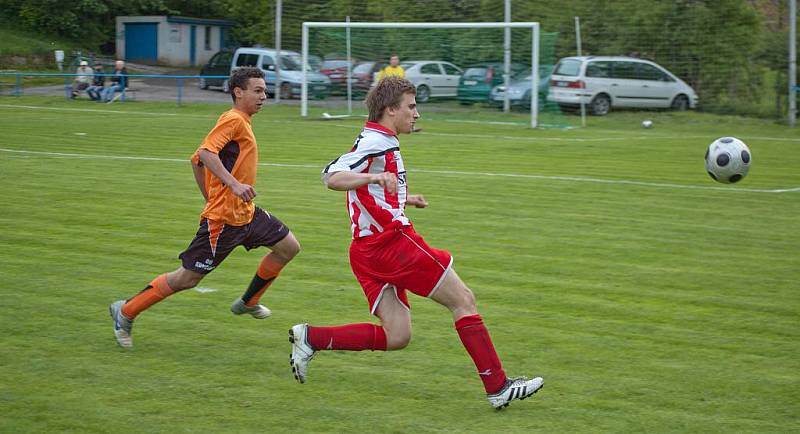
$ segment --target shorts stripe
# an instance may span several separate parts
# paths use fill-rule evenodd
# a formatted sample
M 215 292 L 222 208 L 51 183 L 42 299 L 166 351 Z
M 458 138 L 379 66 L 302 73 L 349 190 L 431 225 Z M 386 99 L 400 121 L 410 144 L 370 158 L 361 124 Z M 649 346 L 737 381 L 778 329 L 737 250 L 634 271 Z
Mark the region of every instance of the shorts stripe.
M 442 269 L 446 271 L 448 267 L 446 267 L 426 250 L 417 243 L 410 237 L 404 232 L 400 233 L 407 238 L 409 240 L 418 248 L 437 263 Z M 452 258 L 451 261 L 452 263 Z
M 216 256 L 216 252 L 218 241 L 224 229 L 224 223 L 220 223 L 214 220 L 206 219 L 206 223 L 208 227 L 209 233 L 209 241 L 211 248 L 212 252 L 212 256 Z
M 437 291 L 452 268 L 453 261 L 454 261 L 452 257 L 451 256 L 450 262 L 439 280 L 434 287 L 430 292 L 427 297 L 429 298 L 433 296 L 436 291 Z

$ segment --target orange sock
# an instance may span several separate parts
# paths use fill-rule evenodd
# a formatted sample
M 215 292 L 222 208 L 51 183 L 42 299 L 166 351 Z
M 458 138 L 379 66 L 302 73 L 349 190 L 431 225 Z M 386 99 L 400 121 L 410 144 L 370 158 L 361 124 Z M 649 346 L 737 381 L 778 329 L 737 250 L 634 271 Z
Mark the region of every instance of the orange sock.
M 262 260 L 256 273 L 242 299 L 247 306 L 254 306 L 258 304 L 262 295 L 266 290 L 278 276 L 285 264 L 281 263 L 274 259 L 273 254 L 267 254 Z
M 147 287 L 138 294 L 128 300 L 122 308 L 122 314 L 128 319 L 133 320 L 139 314 L 154 304 L 159 302 L 175 292 L 167 283 L 167 274 L 165 273 L 152 280 Z

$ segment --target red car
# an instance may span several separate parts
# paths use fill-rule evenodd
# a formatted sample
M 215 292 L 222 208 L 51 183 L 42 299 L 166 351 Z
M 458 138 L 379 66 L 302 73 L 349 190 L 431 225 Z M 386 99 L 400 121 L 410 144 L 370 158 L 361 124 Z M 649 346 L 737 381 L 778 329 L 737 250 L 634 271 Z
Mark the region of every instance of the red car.
M 330 79 L 332 92 L 346 92 L 348 67 L 348 60 L 326 60 L 321 63 L 319 72 L 325 75 Z

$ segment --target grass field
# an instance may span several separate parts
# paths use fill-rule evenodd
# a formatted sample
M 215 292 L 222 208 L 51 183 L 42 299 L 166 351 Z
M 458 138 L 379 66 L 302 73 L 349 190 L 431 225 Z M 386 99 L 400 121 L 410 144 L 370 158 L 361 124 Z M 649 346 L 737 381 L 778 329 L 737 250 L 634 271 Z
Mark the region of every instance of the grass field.
M 200 285 L 215 292 L 183 291 L 137 318 L 132 351 L 115 346 L 107 304 L 134 294 L 156 275 L 179 266 L 176 256 L 193 237 L 202 205 L 187 159 L 226 106 L 131 103 L 99 106 L 90 102 L 25 97 L 0 99 L 0 225 L 0 432 L 547 432 L 797 432 L 800 418 L 800 133 L 767 121 L 689 113 L 648 113 L 656 127 L 641 130 L 642 113 L 619 113 L 591 120 L 589 129 L 531 130 L 522 126 L 473 122 L 448 113 L 422 114 L 423 133 L 401 138 L 411 192 L 424 193 L 431 207 L 407 212 L 430 244 L 453 252 L 456 269 L 472 289 L 508 373 L 544 376 L 546 387 L 532 398 L 498 413 L 489 407 L 474 367 L 456 336 L 448 311 L 428 300 L 412 297 L 414 336 L 407 350 L 389 353 L 322 353 L 311 363 L 308 383 L 297 385 L 288 366 L 287 328 L 296 323 L 331 324 L 370 321 L 366 303 L 348 265 L 349 228 L 341 194 L 324 189 L 318 174 L 327 162 L 349 148 L 360 127 L 360 120 L 300 120 L 296 107 L 269 106 L 253 119 L 261 158 L 256 202 L 288 223 L 304 248 L 264 298 L 274 316 L 262 321 L 230 315 L 229 305 L 246 287 L 263 252 L 238 250 Z M 755 160 L 750 175 L 738 185 L 712 183 L 703 169 L 705 146 L 722 135 L 735 135 L 749 144 Z M 510 119 L 525 124 L 525 114 L 513 114 Z

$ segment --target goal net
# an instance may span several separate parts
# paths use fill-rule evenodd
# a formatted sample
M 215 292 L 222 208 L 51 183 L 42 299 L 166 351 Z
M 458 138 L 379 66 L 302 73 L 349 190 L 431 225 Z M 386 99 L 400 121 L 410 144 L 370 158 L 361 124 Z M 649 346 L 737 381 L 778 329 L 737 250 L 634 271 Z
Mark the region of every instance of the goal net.
M 534 127 L 562 127 L 568 125 L 557 105 L 547 102 L 549 76 L 555 62 L 555 47 L 558 33 L 541 33 L 539 23 L 531 22 L 488 23 L 304 22 L 302 30 L 302 57 L 308 66 L 301 92 L 301 116 L 333 118 L 365 115 L 364 96 L 376 83 L 382 69 L 390 63 L 391 56 L 397 55 L 407 77 L 417 87 L 417 99 L 424 118 L 466 122 L 479 121 L 527 125 Z

